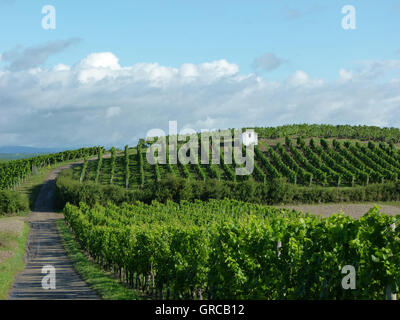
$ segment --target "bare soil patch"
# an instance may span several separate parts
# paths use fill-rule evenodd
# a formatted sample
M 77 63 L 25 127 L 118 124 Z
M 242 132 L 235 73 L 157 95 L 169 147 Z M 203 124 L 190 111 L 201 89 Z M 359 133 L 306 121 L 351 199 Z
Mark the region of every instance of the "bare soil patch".
M 5 260 L 12 257 L 13 256 L 13 252 L 9 250 L 5 251 L 1 251 L 0 249 L 0 263 L 1 263 Z
M 8 217 L 6 218 L 1 218 L 0 221 L 0 233 L 7 232 L 11 232 L 15 233 L 19 235 L 22 233 L 24 225 L 24 221 L 26 220 L 26 217 Z
M 24 225 L 24 217 L 8 217 L 6 218 L 1 218 L 0 221 L 0 263 L 9 258 L 13 257 L 13 250 L 16 248 L 17 244 L 15 240 L 15 236 L 20 237 L 23 231 Z
M 305 205 L 290 205 L 278 206 L 278 208 L 285 208 L 312 214 L 320 215 L 324 217 L 328 217 L 336 213 L 343 213 L 357 219 L 365 214 L 376 205 L 374 203 L 358 204 L 354 204 L 338 203 L 336 204 L 327 204 Z M 383 213 L 390 215 L 396 215 L 400 214 L 400 208 L 395 206 L 387 205 L 382 205 L 378 204 L 378 206 Z

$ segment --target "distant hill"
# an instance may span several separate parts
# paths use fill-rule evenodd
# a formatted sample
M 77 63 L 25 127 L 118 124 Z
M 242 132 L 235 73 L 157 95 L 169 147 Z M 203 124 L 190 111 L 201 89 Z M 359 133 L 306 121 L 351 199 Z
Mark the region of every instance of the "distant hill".
M 33 157 L 39 155 L 37 154 L 33 154 L 23 153 L 25 154 L 17 153 L 14 154 L 10 153 L 0 153 L 0 162 L 10 160 L 15 160 L 20 159 Z
M 0 154 L 30 154 L 28 155 L 36 154 L 41 154 L 54 153 L 59 152 L 65 150 L 61 148 L 40 148 L 21 146 L 2 146 L 4 147 L 0 147 Z
M 13 160 L 27 158 L 36 156 L 42 154 L 46 154 L 59 152 L 65 150 L 61 148 L 40 148 L 21 146 L 2 146 L 4 147 L 0 147 L 0 161 L 3 160 Z

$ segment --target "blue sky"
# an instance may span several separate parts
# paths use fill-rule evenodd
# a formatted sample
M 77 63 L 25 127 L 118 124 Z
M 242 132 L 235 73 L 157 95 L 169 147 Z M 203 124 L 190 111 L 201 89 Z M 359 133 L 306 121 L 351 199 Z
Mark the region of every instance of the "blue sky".
M 81 43 L 49 59 L 48 64 L 63 63 L 72 64 L 91 52 L 111 51 L 119 57 L 121 65 L 129 65 L 139 62 L 158 62 L 163 65 L 177 67 L 186 62 L 195 63 L 225 59 L 239 65 L 240 70 L 247 73 L 253 71 L 252 63 L 255 58 L 266 52 L 273 52 L 287 61 L 287 65 L 263 76 L 279 78 L 298 69 L 305 69 L 312 76 L 333 78 L 337 76 L 337 70 L 342 67 L 348 67 L 358 60 L 399 58 L 400 42 L 400 3 L 394 0 L 382 2 L 374 0 L 354 1 L 315 1 L 311 0 L 295 1 L 244 1 L 236 0 L 200 1 L 174 0 L 150 1 L 39 1 L 5 0 L 0 12 L 1 51 L 9 50 L 17 45 L 27 47 L 50 41 L 77 37 L 82 39 Z M 41 28 L 41 7 L 47 4 L 54 5 L 57 11 L 57 30 L 47 31 Z M 342 30 L 340 23 L 342 18 L 341 7 L 347 4 L 353 4 L 357 10 L 357 30 Z
M 151 1 L 56 1 L 0 0 L 0 52 L 3 56 L 0 67 L 7 79 L 0 83 L 0 123 L 4 124 L 0 131 L 0 145 L 17 144 L 56 146 L 102 143 L 107 144 L 133 142 L 153 127 L 167 127 L 167 120 L 181 119 L 182 125 L 223 127 L 279 124 L 297 122 L 352 123 L 398 126 L 397 122 L 389 118 L 390 111 L 399 107 L 396 93 L 400 54 L 400 2 L 395 0 L 377 1 L 368 0 L 326 1 L 318 0 L 286 1 L 226 0 L 210 1 Z M 95 133 L 98 128 L 91 122 L 89 131 L 74 128 L 70 125 L 58 126 L 62 131 L 52 138 L 45 137 L 46 132 L 33 126 L 29 130 L 42 133 L 29 137 L 25 134 L 26 126 L 12 124 L 12 119 L 18 115 L 22 121 L 36 119 L 38 124 L 46 117 L 61 123 L 71 121 L 82 127 L 83 111 L 94 116 L 95 110 L 116 119 L 127 118 L 138 123 L 137 130 L 127 137 L 128 128 L 117 133 L 110 122 L 109 132 L 99 135 Z M 229 65 L 211 66 L 214 70 L 222 68 L 217 82 L 207 70 L 207 79 L 195 82 L 196 90 L 205 91 L 204 96 L 195 99 L 193 85 L 174 78 L 184 64 L 191 64 L 204 71 L 201 64 L 225 60 Z M 332 107 L 322 116 L 308 118 L 302 104 L 323 102 L 337 90 L 341 90 L 350 96 L 344 101 L 337 97 L 332 98 L 331 104 L 341 109 L 361 108 L 342 116 L 332 115 Z M 114 71 L 92 81 L 90 90 L 81 83 L 75 87 L 58 73 L 50 81 L 48 74 L 53 67 L 61 64 L 69 67 L 71 77 L 89 69 L 91 73 L 105 72 L 104 67 Z M 366 95 L 376 90 L 392 104 L 376 118 L 371 105 L 371 115 L 359 119 L 364 103 L 380 97 Z M 343 15 L 340 11 L 344 5 L 353 5 L 356 9 L 356 30 L 345 30 L 340 26 Z M 42 7 L 49 4 L 56 8 L 56 30 L 45 30 L 41 28 Z M 101 109 L 94 109 L 100 88 L 108 79 L 113 85 L 128 80 L 130 85 L 115 87 L 113 92 L 101 90 L 107 97 L 97 103 Z M 83 101 L 63 105 L 56 96 L 66 93 L 69 89 L 81 92 Z M 254 118 L 249 116 L 223 117 L 227 109 L 226 100 L 232 99 L 232 111 L 239 109 L 256 110 Z M 157 63 L 157 71 L 138 71 L 127 76 L 123 70 L 142 63 L 148 67 Z M 189 105 L 198 103 L 197 109 L 179 112 L 180 105 L 173 97 Z M 108 60 L 99 72 L 93 63 L 98 58 Z M 160 116 L 158 120 L 151 121 L 143 110 L 151 110 Z M 89 55 L 106 52 L 111 53 L 119 60 L 114 64 L 112 56 L 94 57 Z M 21 64 L 30 68 L 41 68 L 41 75 L 22 69 Z M 141 88 L 135 86 L 144 73 L 149 76 Z M 290 86 L 301 82 L 304 90 L 290 90 Z M 16 86 L 11 80 L 17 78 L 27 86 Z M 162 89 L 158 78 L 155 85 L 153 81 L 161 73 L 163 78 Z M 75 134 L 82 131 L 82 137 L 71 139 L 72 130 Z M 164 93 L 171 100 L 163 106 Z M 351 85 L 343 86 L 342 80 L 351 80 Z M 9 90 L 18 90 L 15 96 L 9 96 Z M 266 98 L 275 100 L 272 105 L 265 102 Z M 171 74 L 165 75 L 165 68 L 170 68 Z M 46 87 L 42 87 L 46 71 Z M 13 62 L 19 65 L 18 69 L 13 68 Z M 201 113 L 200 108 L 208 110 Z

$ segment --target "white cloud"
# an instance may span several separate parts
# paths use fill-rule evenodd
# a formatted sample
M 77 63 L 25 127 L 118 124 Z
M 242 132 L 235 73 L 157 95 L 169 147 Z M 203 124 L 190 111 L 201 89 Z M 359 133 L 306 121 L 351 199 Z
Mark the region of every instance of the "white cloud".
M 57 71 L 68 71 L 72 68 L 70 66 L 63 64 L 58 64 L 52 68 L 54 69 L 52 70 Z
M 350 70 L 350 71 L 344 69 L 340 69 L 339 71 L 339 75 L 340 79 L 341 80 L 345 82 L 352 80 L 354 76 L 353 73 L 354 72 Z
M 84 69 L 99 68 L 105 68 L 113 70 L 117 70 L 121 68 L 119 64 L 119 60 L 113 53 L 109 52 L 104 52 L 100 53 L 95 53 L 91 54 L 86 57 L 78 64 L 80 68 Z
M 399 61 L 380 61 L 365 63 L 353 69 L 340 69 L 337 81 L 325 81 L 311 76 L 303 70 L 299 70 L 282 81 L 268 81 L 254 74 L 240 74 L 238 66 L 223 59 L 199 64 L 187 63 L 175 68 L 154 63 L 138 63 L 131 66 L 121 66 L 113 53 L 93 53 L 71 67 L 61 64 L 48 68 L 34 68 L 26 70 L 0 72 L 0 145 L 12 144 L 53 147 L 57 146 L 104 145 L 121 145 L 134 143 L 138 137 L 143 137 L 148 130 L 155 128 L 167 129 L 169 120 L 177 120 L 179 128 L 192 127 L 197 130 L 212 128 L 227 128 L 249 126 L 272 126 L 290 123 L 310 123 L 355 124 L 400 126 L 400 78 L 397 73 Z M 392 75 L 378 81 L 371 74 Z
M 311 79 L 307 73 L 301 70 L 297 70 L 293 75 L 289 76 L 287 80 L 287 84 L 290 86 L 297 87 L 315 87 L 323 85 L 323 80 L 319 79 Z
M 193 64 L 186 63 L 181 66 L 180 71 L 181 76 L 185 78 L 194 78 L 198 76 L 199 72 L 197 67 Z
M 92 81 L 96 82 L 101 80 L 107 77 L 112 77 L 117 75 L 117 71 L 122 70 L 118 59 L 113 53 L 107 52 L 101 53 L 95 53 L 91 54 L 86 57 L 75 66 L 74 65 L 74 69 L 78 75 L 79 82 L 86 83 Z

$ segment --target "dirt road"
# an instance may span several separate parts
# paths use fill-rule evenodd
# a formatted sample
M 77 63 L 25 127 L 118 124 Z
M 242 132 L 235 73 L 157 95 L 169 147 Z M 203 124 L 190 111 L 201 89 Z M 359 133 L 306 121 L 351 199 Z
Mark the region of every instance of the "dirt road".
M 26 267 L 16 278 L 8 299 L 32 299 L 49 300 L 72 299 L 101 299 L 80 277 L 74 269 L 65 251 L 56 227 L 56 220 L 64 218 L 61 215 L 54 212 L 54 200 L 55 180 L 57 176 L 62 170 L 72 166 L 74 164 L 69 164 L 53 170 L 46 179 L 40 191 L 35 204 L 35 210 L 27 217 L 31 225 L 31 230 L 29 236 L 26 256 L 27 262 Z M 47 275 L 42 273 L 42 268 L 48 265 L 54 266 L 56 273 L 56 289 L 46 290 L 42 288 L 42 278 Z
M 345 214 L 357 219 L 367 213 L 375 204 L 373 203 L 357 204 L 353 204 L 339 203 L 337 204 L 326 204 L 304 205 L 291 205 L 279 206 L 277 207 L 292 209 L 298 211 L 311 213 L 320 215 L 324 217 L 327 217 L 335 213 L 344 212 Z M 396 215 L 400 214 L 400 208 L 395 206 L 378 204 L 382 212 L 383 212 L 389 215 Z

